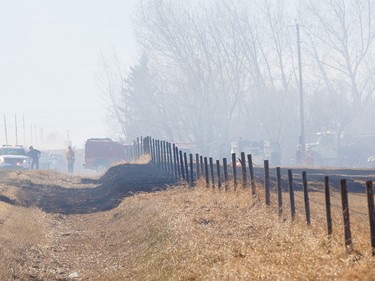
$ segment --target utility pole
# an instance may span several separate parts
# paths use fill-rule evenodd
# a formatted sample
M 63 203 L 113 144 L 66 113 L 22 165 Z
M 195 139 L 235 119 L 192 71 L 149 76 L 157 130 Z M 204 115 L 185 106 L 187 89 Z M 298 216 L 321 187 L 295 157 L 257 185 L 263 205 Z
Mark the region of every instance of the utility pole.
M 298 51 L 298 55 L 299 75 L 299 84 L 300 104 L 300 116 L 301 126 L 300 145 L 301 143 L 302 147 L 303 154 L 306 150 L 305 143 L 304 114 L 303 90 L 303 89 L 302 68 L 300 38 L 300 27 L 298 23 L 296 22 L 297 41 Z
M 15 113 L 15 133 L 16 141 L 16 145 L 18 145 L 18 135 L 17 120 L 17 116 Z
M 39 128 L 40 132 L 40 145 L 44 144 L 43 143 L 43 128 Z
M 22 117 L 23 121 L 23 144 L 25 147 L 26 143 L 26 137 L 25 124 L 25 120 L 24 116 Z
M 33 144 L 33 127 L 31 123 L 30 128 L 30 144 Z
M 8 139 L 7 130 L 6 117 L 4 113 L 4 123 L 5 135 L 5 139 L 7 145 L 8 143 Z

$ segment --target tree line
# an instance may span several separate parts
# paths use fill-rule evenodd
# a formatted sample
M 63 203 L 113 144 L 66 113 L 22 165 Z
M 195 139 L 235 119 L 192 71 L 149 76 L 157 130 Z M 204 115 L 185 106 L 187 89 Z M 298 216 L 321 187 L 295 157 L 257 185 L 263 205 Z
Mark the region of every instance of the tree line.
M 265 139 L 279 142 L 284 156 L 293 155 L 300 134 L 298 61 L 297 54 L 296 19 L 301 29 L 302 68 L 303 72 L 306 140 L 312 142 L 315 132 L 329 130 L 340 132 L 369 132 L 375 128 L 367 119 L 372 106 L 375 87 L 374 70 L 375 0 L 319 0 L 298 2 L 261 0 L 186 1 L 160 0 L 140 0 L 134 18 L 134 29 L 140 53 L 138 61 L 124 71 L 119 58 L 103 59 L 102 89 L 106 96 L 115 129 L 125 139 L 131 140 L 140 135 L 152 135 L 161 139 L 195 143 L 203 153 L 214 155 L 221 153 L 222 145 L 241 138 L 253 140 Z

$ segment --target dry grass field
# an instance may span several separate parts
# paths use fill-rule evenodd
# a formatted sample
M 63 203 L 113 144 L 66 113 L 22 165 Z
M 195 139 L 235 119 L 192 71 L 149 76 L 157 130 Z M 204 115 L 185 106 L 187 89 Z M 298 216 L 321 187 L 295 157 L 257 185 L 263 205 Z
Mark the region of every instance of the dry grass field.
M 264 205 L 263 186 L 257 185 L 257 197 L 251 198 L 248 189 L 238 188 L 235 192 L 232 187 L 227 192 L 204 188 L 205 184 L 200 181 L 194 191 L 185 186 L 172 186 L 164 190 L 155 192 L 139 192 L 122 197 L 119 203 L 106 210 L 97 208 L 90 212 L 76 212 L 68 213 L 42 210 L 43 202 L 37 202 L 39 198 L 46 200 L 63 200 L 65 198 L 38 197 L 50 187 L 75 191 L 82 189 L 93 190 L 97 188 L 95 182 L 84 181 L 77 177 L 46 171 L 0 172 L 0 280 L 7 280 L 310 280 L 375 280 L 375 260 L 371 255 L 369 221 L 367 213 L 367 203 L 365 195 L 358 193 L 349 195 L 350 213 L 354 249 L 351 255 L 345 254 L 340 194 L 332 191 L 333 235 L 329 240 L 326 233 L 324 194 L 318 191 L 310 193 L 311 225 L 306 225 L 302 193 L 296 192 L 297 217 L 292 224 L 290 217 L 287 193 L 283 194 L 284 206 L 282 218 L 277 217 L 276 196 L 272 192 L 270 208 Z M 25 189 L 40 188 L 41 183 L 44 189 L 28 199 Z M 109 190 L 118 182 L 113 180 L 104 187 Z M 84 198 L 76 198 L 77 203 L 84 204 Z

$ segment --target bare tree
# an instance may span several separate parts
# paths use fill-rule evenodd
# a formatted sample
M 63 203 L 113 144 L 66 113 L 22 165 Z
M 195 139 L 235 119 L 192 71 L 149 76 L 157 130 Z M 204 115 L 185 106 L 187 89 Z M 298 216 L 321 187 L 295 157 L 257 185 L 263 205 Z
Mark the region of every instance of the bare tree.
M 311 69 L 316 76 L 310 76 L 311 82 L 320 79 L 324 82 L 326 94 L 333 97 L 325 100 L 331 110 L 330 119 L 334 118 L 339 136 L 352 120 L 360 115 L 361 110 L 368 102 L 373 95 L 375 90 L 374 72 L 372 67 L 368 67 L 374 62 L 372 56 L 374 47 L 375 31 L 374 21 L 375 17 L 375 0 L 352 0 L 348 1 L 336 0 L 321 0 L 308 3 L 303 11 L 305 23 L 304 24 L 308 40 L 309 52 L 311 56 L 311 61 L 315 63 Z M 315 82 L 315 84 L 321 87 L 321 83 Z
M 290 153 L 298 139 L 297 120 L 299 120 L 297 104 L 298 104 L 297 85 L 298 80 L 296 79 L 294 61 L 295 52 L 293 47 L 296 41 L 290 25 L 291 21 L 282 1 L 273 4 L 268 1 L 264 0 L 250 3 L 258 8 L 255 11 L 251 9 L 242 9 L 248 13 L 241 19 L 245 22 L 241 28 L 241 33 L 243 37 L 242 45 L 245 50 L 246 58 L 246 64 L 252 80 L 252 87 L 246 98 L 245 102 L 248 106 L 247 110 L 247 114 L 252 114 L 251 118 L 255 118 L 259 125 L 257 126 L 263 139 L 265 138 L 280 142 Z
M 136 19 L 136 35 L 140 46 L 149 59 L 147 66 L 151 76 L 140 78 L 138 90 L 131 93 L 130 81 L 140 65 L 134 65 L 125 77 L 116 63 L 104 73 L 104 89 L 114 109 L 112 113 L 121 124 L 123 135 L 148 134 L 174 141 L 194 141 L 206 153 L 216 152 L 220 144 L 240 137 L 277 140 L 290 154 L 297 142 L 299 117 L 298 110 L 298 81 L 296 67 L 296 38 L 294 21 L 283 1 L 255 0 L 194 1 L 150 0 L 140 0 Z M 307 133 L 311 135 L 322 129 L 334 129 L 341 133 L 358 115 L 358 111 L 372 100 L 375 84 L 373 63 L 374 39 L 374 0 L 321 0 L 308 2 L 300 12 L 300 21 L 304 30 L 302 38 L 303 62 Z M 123 93 L 119 108 L 117 92 Z M 148 85 L 148 90 L 141 88 Z
M 229 61 L 234 58 L 238 64 L 241 57 L 228 52 L 234 50 L 228 45 L 230 38 L 221 31 L 226 28 L 212 12 L 202 6 L 198 9 L 189 9 L 180 3 L 169 1 L 148 1 L 141 3 L 138 36 L 143 47 L 149 52 L 153 65 L 158 72 L 165 74 L 169 89 L 168 98 L 176 102 L 175 106 L 178 110 L 178 114 L 172 116 L 178 120 L 177 130 L 185 131 L 184 138 L 195 142 L 205 151 L 211 148 L 214 140 L 228 135 L 229 127 L 239 92 L 233 92 L 232 78 L 239 76 L 241 72 L 229 68 Z
M 110 121 L 108 123 L 116 134 L 120 133 L 121 137 L 127 139 L 127 131 L 125 126 L 123 117 L 118 107 L 119 103 L 119 93 L 123 87 L 123 83 L 124 71 L 119 58 L 115 52 L 111 57 L 106 57 L 102 54 L 100 58 L 99 68 L 96 75 L 97 77 L 97 82 L 102 94 L 104 103 L 106 107 L 108 117 Z

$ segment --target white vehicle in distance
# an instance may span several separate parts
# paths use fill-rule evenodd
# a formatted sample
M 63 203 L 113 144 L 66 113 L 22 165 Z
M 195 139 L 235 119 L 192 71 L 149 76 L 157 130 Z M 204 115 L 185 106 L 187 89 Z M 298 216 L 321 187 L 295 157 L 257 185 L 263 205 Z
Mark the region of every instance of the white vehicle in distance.
M 20 145 L 3 145 L 0 149 L 0 169 L 30 169 L 31 165 L 31 160 L 27 155 L 26 157 L 26 152 L 24 147 Z

